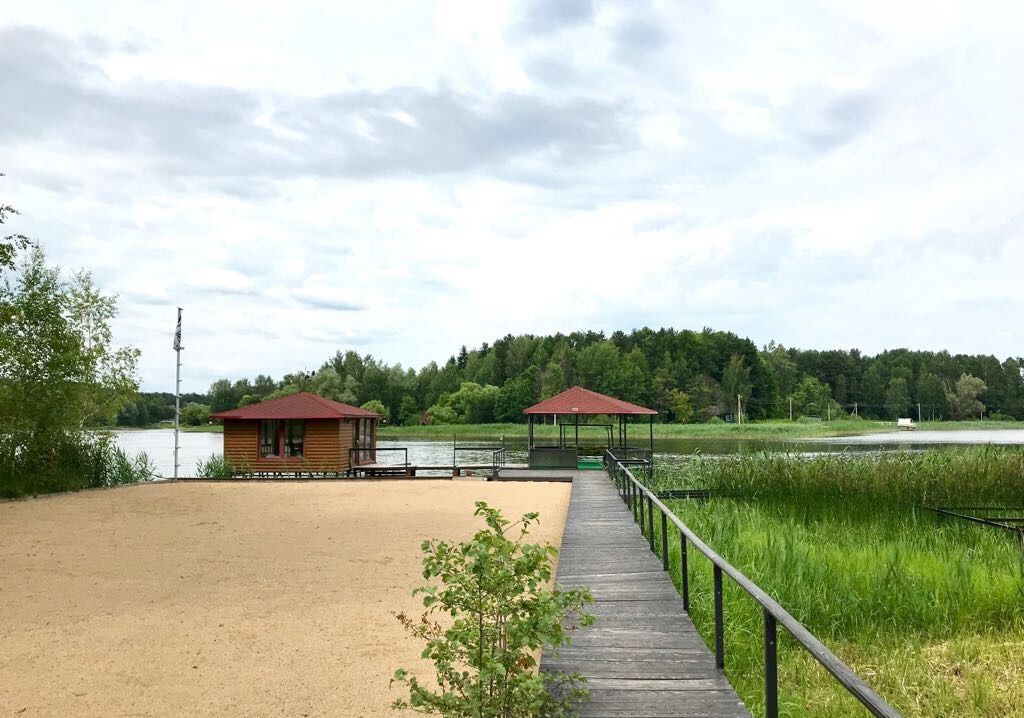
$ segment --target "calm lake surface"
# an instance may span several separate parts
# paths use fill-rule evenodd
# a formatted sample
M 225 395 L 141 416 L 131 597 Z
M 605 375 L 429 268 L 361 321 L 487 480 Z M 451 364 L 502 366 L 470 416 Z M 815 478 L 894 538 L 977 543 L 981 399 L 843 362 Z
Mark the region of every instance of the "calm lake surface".
M 1024 429 L 1004 430 L 896 431 L 855 436 L 789 440 L 664 439 L 655 441 L 656 453 L 669 460 L 695 454 L 714 455 L 770 451 L 787 451 L 795 453 L 822 453 L 846 451 L 869 451 L 881 449 L 921 450 L 943 446 L 985 444 L 1024 445 Z M 174 432 L 170 429 L 114 431 L 117 444 L 132 456 L 146 452 L 163 478 L 173 476 L 173 460 Z M 184 476 L 194 475 L 199 461 L 222 453 L 222 433 L 182 432 L 180 436 L 180 474 Z M 422 440 L 390 440 L 378 442 L 378 449 L 407 448 L 409 463 L 416 465 L 451 465 L 454 447 L 450 441 Z M 486 449 L 464 450 L 457 451 L 457 464 L 491 464 L 491 451 Z M 519 440 L 506 440 L 508 463 L 526 463 L 525 436 Z M 397 451 L 378 451 L 378 460 L 382 463 L 402 463 L 405 453 Z M 490 445 L 495 442 L 480 441 L 471 443 L 478 446 Z

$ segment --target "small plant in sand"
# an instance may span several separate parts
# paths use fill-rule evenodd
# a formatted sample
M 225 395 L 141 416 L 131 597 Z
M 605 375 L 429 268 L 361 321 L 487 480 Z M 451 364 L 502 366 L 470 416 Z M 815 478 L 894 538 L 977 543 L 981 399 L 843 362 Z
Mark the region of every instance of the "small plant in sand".
M 426 611 L 418 620 L 403 614 L 395 614 L 411 635 L 427 641 L 421 657 L 430 659 L 435 666 L 437 690 L 433 690 L 403 669 L 396 670 L 392 682 L 407 685 L 410 697 L 396 700 L 393 707 L 452 718 L 544 718 L 574 715 L 574 705 L 588 694 L 578 674 L 539 674 L 536 659 L 542 647 L 558 648 L 569 643 L 572 629 L 593 624 L 594 617 L 583 610 L 593 600 L 588 588 L 548 588 L 552 574 L 551 560 L 558 552 L 551 544 L 524 543 L 531 525 L 538 521 L 538 513 L 529 513 L 513 524 L 485 502 L 476 502 L 475 516 L 481 516 L 487 525 L 469 541 L 458 544 L 435 540 L 422 542 L 424 578 L 441 582 L 416 589 L 413 595 L 422 595 Z M 448 618 L 437 620 L 442 613 Z

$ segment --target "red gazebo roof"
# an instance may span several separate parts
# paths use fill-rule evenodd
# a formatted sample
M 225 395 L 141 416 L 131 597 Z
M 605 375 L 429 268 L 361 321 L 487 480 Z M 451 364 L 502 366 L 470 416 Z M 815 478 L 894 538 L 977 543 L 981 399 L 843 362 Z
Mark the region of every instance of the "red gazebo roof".
M 657 415 L 657 411 L 640 406 L 595 392 L 579 386 L 575 386 L 559 394 L 542 401 L 524 410 L 523 414 L 572 414 L 595 415 L 603 414 L 614 415 Z
M 265 419 L 331 419 L 354 418 L 379 418 L 379 414 L 357 407 L 327 399 L 309 392 L 302 392 L 223 412 L 211 414 L 211 418 L 220 419 L 260 420 Z

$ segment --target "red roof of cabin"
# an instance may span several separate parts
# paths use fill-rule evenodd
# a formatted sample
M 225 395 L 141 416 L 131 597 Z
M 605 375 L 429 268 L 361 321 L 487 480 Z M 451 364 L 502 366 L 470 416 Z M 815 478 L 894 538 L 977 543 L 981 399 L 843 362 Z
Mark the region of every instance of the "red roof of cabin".
M 657 411 L 643 407 L 598 393 L 579 386 L 575 386 L 557 395 L 542 401 L 524 410 L 524 414 L 574 414 L 595 415 L 599 414 L 620 415 L 656 415 Z
M 227 411 L 211 414 L 211 418 L 224 419 L 258 420 L 267 419 L 330 419 L 353 418 L 379 418 L 379 414 L 357 407 L 327 399 L 309 392 L 302 392 Z

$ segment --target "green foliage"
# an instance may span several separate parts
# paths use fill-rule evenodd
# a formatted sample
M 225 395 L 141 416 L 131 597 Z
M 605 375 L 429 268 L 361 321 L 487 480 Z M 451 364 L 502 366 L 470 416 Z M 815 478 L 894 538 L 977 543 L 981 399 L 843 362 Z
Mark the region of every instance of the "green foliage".
M 722 393 L 720 385 L 709 376 L 703 374 L 695 377 L 687 392 L 694 410 L 694 416 L 697 421 L 708 421 L 713 418 L 722 423 L 720 415 L 726 412 L 722 402 Z
M 196 465 L 196 476 L 200 478 L 217 478 L 234 476 L 238 470 L 230 459 L 220 454 L 211 454 L 207 459 L 198 461 Z
M 30 247 L 30 241 L 25 235 L 15 233 L 6 235 L 0 241 L 0 271 L 14 267 L 16 256 Z M 20 214 L 14 207 L 0 203 L 0 225 L 5 224 L 9 216 Z M 0 177 L 5 176 L 0 172 Z
M 1008 533 L 960 521 L 944 520 L 914 508 L 916 504 L 1023 505 L 1024 450 L 981 447 L 912 453 L 899 452 L 876 455 L 791 456 L 783 454 L 759 454 L 658 465 L 654 482 L 659 489 L 711 487 L 723 497 L 704 501 L 671 501 L 672 510 L 702 539 L 777 600 L 904 714 L 933 717 L 1007 715 L 1003 699 L 1008 689 L 1022 693 L 1011 676 L 1019 674 L 1019 650 L 1024 644 L 1024 571 L 1018 542 Z M 727 581 L 725 595 L 727 674 L 755 715 L 759 715 L 763 693 L 762 615 L 757 605 Z M 861 714 L 853 700 L 782 633 L 780 637 L 780 685 L 788 696 L 783 715 L 833 717 Z M 689 559 L 692 620 L 707 639 L 713 637 L 712 578 L 709 562 Z M 967 663 L 940 669 L 933 655 L 969 641 L 985 667 L 974 672 Z M 669 539 L 672 577 L 679 581 L 678 536 Z M 989 673 L 1001 676 L 989 686 L 984 676 Z
M 421 417 L 421 413 L 414 397 L 410 395 L 404 395 L 402 399 L 399 412 L 400 416 L 400 424 L 403 426 L 416 426 L 420 424 Z
M 750 378 L 750 369 L 739 354 L 733 354 L 724 370 L 721 383 L 725 401 L 731 405 L 738 395 L 748 399 L 752 389 Z
M 813 377 L 804 377 L 797 386 L 792 395 L 794 418 L 805 416 L 826 417 L 827 409 L 831 401 L 831 393 L 828 385 Z
M 386 422 L 389 413 L 387 407 L 379 400 L 373 399 L 362 404 L 360 408 L 379 414 Z
M 187 400 L 216 406 L 309 391 L 356 406 L 376 398 L 389 408 L 390 424 L 418 424 L 423 409 L 446 424 L 498 420 L 520 423 L 523 407 L 577 384 L 658 410 L 662 421 L 680 421 L 672 410 L 673 390 L 686 393 L 696 423 L 735 412 L 737 392 L 744 397 L 744 422 L 789 417 L 789 397 L 798 398 L 807 416 L 836 417 L 856 409 L 859 418 L 893 420 L 899 408 L 920 404 L 925 418 L 944 418 L 951 415 L 945 392 L 964 372 L 985 382 L 986 411 L 1024 419 L 1024 358 L 962 355 L 897 349 L 870 358 L 855 350 L 799 350 L 770 343 L 759 352 L 752 342 L 729 332 L 641 328 L 628 333 L 573 332 L 569 334 L 506 336 L 492 343 L 466 349 L 442 364 L 431 362 L 417 371 L 351 351 L 338 351 L 315 373 L 299 371 L 275 381 L 265 375 L 232 383 L 220 379 L 211 386 L 210 396 L 193 396 Z M 470 407 L 458 396 L 466 382 L 482 388 L 500 387 L 494 395 Z M 146 404 L 151 421 L 159 421 L 167 406 L 163 398 L 161 407 Z M 122 425 L 139 425 L 139 407 L 118 420 Z M 960 415 L 977 418 L 981 409 L 969 402 Z M 814 391 L 802 383 L 807 379 L 815 380 Z
M 687 394 L 677 389 L 672 389 L 669 393 L 669 405 L 673 421 L 682 424 L 690 422 L 694 416 L 694 411 Z
M 65 280 L 58 267 L 47 266 L 44 251 L 37 246 L 14 242 L 10 247 L 27 249 L 18 262 L 12 257 L 0 270 L 0 495 L 14 495 L 106 485 L 113 478 L 106 463 L 117 460 L 105 438 L 90 434 L 88 428 L 112 423 L 118 411 L 135 398 L 137 350 L 113 346 L 110 323 L 116 314 L 116 299 L 102 295 L 87 272 L 78 272 Z
M 952 414 L 954 418 L 962 419 L 979 415 L 986 407 L 978 398 L 988 388 L 983 380 L 964 372 L 953 385 L 946 388 L 946 398 Z
M 208 423 L 211 411 L 209 406 L 202 404 L 191 402 L 181 408 L 180 417 L 181 424 L 188 426 L 198 426 L 202 424 Z
M 584 679 L 577 675 L 538 674 L 535 655 L 546 645 L 556 649 L 571 641 L 563 621 L 571 616 L 580 626 L 592 625 L 594 618 L 583 609 L 593 599 L 588 589 L 547 589 L 552 577 L 551 561 L 557 552 L 552 545 L 525 543 L 530 526 L 538 521 L 538 514 L 530 512 L 514 523 L 504 519 L 498 510 L 477 501 L 475 515 L 482 517 L 487 525 L 468 541 L 457 544 L 435 540 L 423 542 L 423 578 L 439 582 L 417 589 L 413 595 L 422 595 L 426 611 L 419 620 L 400 613 L 397 617 L 410 634 L 427 642 L 422 655 L 434 663 L 438 690 L 433 690 L 403 669 L 397 669 L 392 680 L 409 688 L 409 699 L 397 699 L 393 706 L 451 718 L 534 718 L 572 715 L 574 704 L 587 694 L 578 684 Z M 553 682 L 559 687 L 549 692 Z
M 535 367 L 530 367 L 518 378 L 508 380 L 501 388 L 495 400 L 494 411 L 494 416 L 497 421 L 514 423 L 524 421 L 523 410 L 537 402 L 538 398 L 536 390 L 537 378 L 537 371 Z
M 443 394 L 438 403 L 432 406 L 427 410 L 428 420 L 431 425 L 451 425 L 461 423 L 460 417 L 451 403 L 451 394 Z
M 119 447 L 107 444 L 106 452 L 105 473 L 101 486 L 113 486 L 150 481 L 157 478 L 157 469 L 147 453 L 143 451 L 134 457 L 130 457 Z
M 683 484 L 692 488 L 706 488 L 725 495 L 762 500 L 806 501 L 833 498 L 903 508 L 915 505 L 961 505 L 965 500 L 1024 506 L 1024 450 L 1017 447 L 986 446 L 936 449 L 925 452 L 890 451 L 859 454 L 830 453 L 801 458 L 776 451 L 713 457 L 696 456 L 684 465 L 661 468 L 658 475 L 666 486 Z
M 0 498 L 11 498 L 65 491 L 75 491 L 87 488 L 98 488 L 149 481 L 157 477 L 155 467 L 145 451 L 133 459 L 114 444 L 110 435 L 103 432 L 84 431 L 52 435 L 32 448 L 36 450 L 19 458 L 17 472 L 0 474 Z
M 908 411 L 910 404 L 910 397 L 906 381 L 901 375 L 890 379 L 889 383 L 886 390 L 886 406 L 894 418 L 908 415 Z

